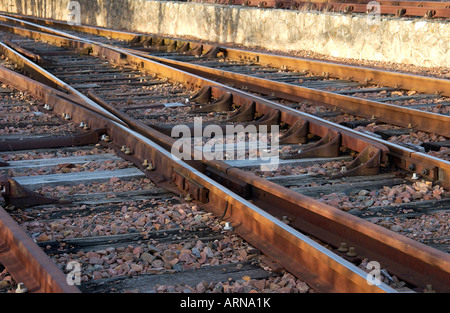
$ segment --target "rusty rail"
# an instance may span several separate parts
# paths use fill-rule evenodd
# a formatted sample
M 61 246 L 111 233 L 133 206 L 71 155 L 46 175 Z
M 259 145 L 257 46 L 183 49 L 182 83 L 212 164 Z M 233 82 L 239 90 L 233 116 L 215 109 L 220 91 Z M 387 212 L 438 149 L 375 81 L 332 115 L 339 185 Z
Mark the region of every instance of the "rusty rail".
M 50 293 L 79 293 L 78 288 L 67 283 L 66 277 L 46 254 L 42 250 L 20 227 L 1 206 L 0 208 L 0 263 L 6 267 L 16 282 L 22 282 L 29 292 Z
M 373 12 L 373 3 L 371 6 L 368 1 L 349 1 L 329 0 L 325 1 L 317 0 L 308 1 L 296 0 L 188 0 L 188 2 L 205 3 L 225 5 L 238 5 L 251 7 L 283 9 L 300 10 L 317 10 L 327 12 L 336 12 L 348 14 L 351 13 L 369 13 Z M 387 15 L 416 17 L 435 18 L 450 18 L 450 3 L 446 2 L 408 1 L 381 1 L 379 3 L 380 14 Z

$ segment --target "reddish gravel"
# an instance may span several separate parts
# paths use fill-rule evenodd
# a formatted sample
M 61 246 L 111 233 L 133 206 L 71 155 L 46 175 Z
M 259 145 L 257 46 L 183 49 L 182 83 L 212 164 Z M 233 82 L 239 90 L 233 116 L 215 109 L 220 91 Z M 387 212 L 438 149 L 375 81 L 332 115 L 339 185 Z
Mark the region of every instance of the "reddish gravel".
M 62 219 L 52 220 L 51 224 L 46 220 L 40 221 L 28 220 L 23 214 L 21 219 L 26 220 L 20 225 L 40 241 L 57 240 L 97 236 L 124 234 L 132 232 L 145 235 L 152 231 L 174 229 L 180 228 L 189 230 L 198 227 L 209 227 L 215 231 L 219 231 L 221 228 L 218 221 L 214 220 L 211 214 L 203 211 L 196 205 L 189 203 L 175 204 L 171 204 L 164 201 L 151 199 L 140 201 L 133 204 L 115 204 L 122 209 L 114 212 L 93 213 L 82 217 L 66 217 Z M 91 206 L 82 205 L 78 207 L 69 207 L 71 208 L 60 207 L 57 211 L 64 212 L 71 212 L 75 214 L 79 211 L 85 210 Z M 55 210 L 51 209 L 47 210 L 43 209 L 41 215 L 43 216 Z
M 319 199 L 320 201 L 341 209 L 345 211 L 356 208 L 363 210 L 368 210 L 372 207 L 387 205 L 391 205 L 421 201 L 438 200 L 450 196 L 441 186 L 433 186 L 431 182 L 419 181 L 411 185 L 403 184 L 390 187 L 386 186 L 378 190 L 371 190 L 371 191 L 363 189 L 358 192 L 358 194 L 350 196 L 342 193 L 332 193 L 324 196 Z
M 249 276 L 245 276 L 241 279 L 233 282 L 218 283 L 203 281 L 195 286 L 190 286 L 182 284 L 172 286 L 162 285 L 155 288 L 155 292 L 159 293 L 170 292 L 195 293 L 274 293 L 303 293 L 312 292 L 308 285 L 286 272 L 283 276 L 274 277 L 270 277 L 267 279 L 253 279 Z
M 349 161 L 333 161 L 331 162 L 327 162 L 322 164 L 318 163 L 308 166 L 280 166 L 274 171 L 262 171 L 259 169 L 252 169 L 251 172 L 256 175 L 262 177 L 274 177 L 281 176 L 294 175 L 311 174 L 326 175 L 330 176 L 339 174 L 342 168 L 350 163 Z M 290 147 L 288 146 L 282 148 L 283 152 L 289 151 Z M 308 185 L 314 186 L 314 183 L 310 184 Z
M 193 269 L 197 269 L 204 266 L 210 266 L 256 260 L 259 255 L 254 253 L 255 249 L 249 245 L 240 238 L 234 235 L 230 235 L 218 240 L 211 242 L 204 242 L 200 240 L 187 241 L 179 243 L 159 243 L 153 240 L 144 240 L 138 244 L 124 247 L 112 248 L 91 252 L 65 253 L 53 256 L 56 263 L 60 265 L 64 265 L 73 260 L 80 262 L 83 268 L 83 281 L 120 276 L 148 273 L 154 274 L 171 273 L 178 271 Z
M 0 294 L 3 293 L 15 293 L 16 287 L 17 289 L 17 284 L 12 277 L 4 267 L 0 264 Z

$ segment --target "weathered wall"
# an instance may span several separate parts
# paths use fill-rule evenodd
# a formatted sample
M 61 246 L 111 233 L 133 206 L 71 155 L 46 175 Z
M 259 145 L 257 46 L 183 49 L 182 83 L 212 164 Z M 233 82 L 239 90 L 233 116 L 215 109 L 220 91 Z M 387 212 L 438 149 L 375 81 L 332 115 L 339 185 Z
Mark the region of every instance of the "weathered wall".
M 421 66 L 441 66 L 450 67 L 450 22 L 441 21 L 410 19 L 382 18 L 380 25 L 370 25 L 366 17 L 361 15 L 345 15 L 329 13 L 312 13 L 286 10 L 247 8 L 239 6 L 221 6 L 205 4 L 135 0 L 79 0 L 81 7 L 81 23 L 113 28 L 181 36 L 186 35 L 209 41 L 235 43 L 250 47 L 262 47 L 280 51 L 307 50 L 337 57 L 405 63 Z M 62 20 L 67 20 L 69 0 L 1 0 L 0 10 Z

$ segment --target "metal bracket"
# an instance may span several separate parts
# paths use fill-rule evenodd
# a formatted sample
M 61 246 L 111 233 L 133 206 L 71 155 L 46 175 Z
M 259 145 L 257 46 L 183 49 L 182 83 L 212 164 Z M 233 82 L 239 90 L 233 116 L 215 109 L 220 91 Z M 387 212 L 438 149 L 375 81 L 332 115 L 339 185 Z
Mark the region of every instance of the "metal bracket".
M 378 174 L 381 161 L 381 150 L 373 146 L 367 146 L 346 168 L 342 173 L 337 175 L 333 176 L 333 178 L 337 178 L 347 176 L 363 176 L 374 175 Z
M 279 143 L 280 145 L 289 144 L 295 144 L 302 143 L 302 144 L 307 142 L 307 136 L 309 132 L 309 123 L 310 122 L 299 119 L 294 123 L 282 137 L 280 137 Z
M 289 159 L 312 158 L 320 158 L 318 157 L 327 158 L 338 157 L 340 153 L 341 139 L 342 135 L 340 133 L 328 132 L 329 133 L 325 136 L 314 145 L 308 149 L 302 150 L 296 154 L 288 155 L 281 155 L 279 159 Z
M 128 44 L 133 45 L 139 44 L 141 41 L 141 36 L 139 35 L 137 35 L 132 38 L 134 39 L 131 39 L 128 43 Z
M 213 47 L 201 57 L 205 58 L 217 58 L 218 53 L 220 52 L 220 48 L 216 46 L 214 47 Z
M 240 106 L 238 110 L 226 120 L 225 121 L 226 123 L 231 122 L 245 122 L 250 121 L 254 119 L 255 111 L 255 102 L 253 102 L 249 104 L 244 104 Z
M 178 53 L 184 53 L 188 51 L 189 51 L 189 42 L 187 42 L 185 43 L 178 48 L 177 48 L 175 52 Z
M 192 49 L 185 52 L 183 53 L 186 55 L 188 55 L 201 56 L 203 49 L 203 45 L 199 44 L 198 46 L 192 47 Z M 191 47 L 191 44 L 190 45 Z
M 138 43 L 136 44 L 145 48 L 146 48 L 150 47 L 155 40 L 156 40 L 155 37 L 146 37 Z
M 172 182 L 181 190 L 185 192 L 190 195 L 194 200 L 198 200 L 204 203 L 209 202 L 208 193 L 209 195 L 209 190 L 203 186 L 191 179 L 185 175 L 174 169 L 172 176 Z
M 211 86 L 205 86 L 190 99 L 190 101 L 195 102 L 202 104 L 206 104 L 210 103 L 212 94 L 212 90 Z
M 173 52 L 177 50 L 177 41 L 172 41 L 171 43 L 167 45 L 162 47 L 165 51 L 169 52 Z
M 65 204 L 72 203 L 69 201 L 62 201 L 57 199 L 49 198 L 34 192 L 22 186 L 13 179 L 5 175 L 0 175 L 0 194 L 5 200 L 8 205 L 12 205 L 15 207 L 24 208 L 38 205 L 49 204 Z
M 277 109 L 273 109 L 267 113 L 259 119 L 252 123 L 251 124 L 258 126 L 263 126 L 261 125 L 269 126 L 269 131 L 271 130 L 271 126 L 274 125 L 279 125 L 280 121 L 281 114 L 279 110 Z
M 231 93 L 227 92 L 214 102 L 201 107 L 197 108 L 191 110 L 190 113 L 200 113 L 217 112 L 221 112 L 230 111 L 232 108 L 233 98 Z
M 156 46 L 159 47 L 164 46 L 164 38 L 155 38 L 155 40 L 152 39 L 152 46 Z
M 252 198 L 252 189 L 250 185 L 236 178 L 210 166 L 208 166 L 205 170 L 206 175 L 212 178 L 220 184 L 227 188 L 231 190 L 243 198 L 248 200 Z

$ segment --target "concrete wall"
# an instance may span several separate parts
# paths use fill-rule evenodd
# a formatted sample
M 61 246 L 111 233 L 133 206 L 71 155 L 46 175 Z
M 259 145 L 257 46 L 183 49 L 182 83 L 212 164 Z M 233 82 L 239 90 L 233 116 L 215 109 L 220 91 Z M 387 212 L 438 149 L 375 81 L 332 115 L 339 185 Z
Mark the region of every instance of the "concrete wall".
M 81 7 L 81 20 L 83 24 L 169 35 L 188 36 L 210 41 L 241 44 L 248 47 L 262 47 L 273 50 L 287 51 L 306 50 L 337 57 L 403 63 L 430 67 L 439 66 L 450 67 L 450 22 L 419 19 L 399 19 L 382 17 L 380 25 L 370 25 L 364 15 L 346 15 L 330 13 L 317 13 L 270 9 L 247 8 L 239 6 L 221 6 L 205 4 L 135 0 L 79 0 Z M 1 0 L 0 10 L 62 20 L 67 20 L 69 0 Z

